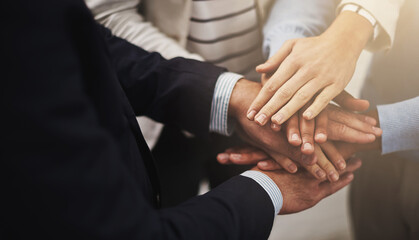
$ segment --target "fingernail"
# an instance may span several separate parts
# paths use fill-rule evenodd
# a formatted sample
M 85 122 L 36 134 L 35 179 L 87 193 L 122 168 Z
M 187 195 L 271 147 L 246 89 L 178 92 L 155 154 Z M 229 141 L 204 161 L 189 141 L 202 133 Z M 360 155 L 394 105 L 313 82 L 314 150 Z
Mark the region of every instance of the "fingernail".
M 313 113 L 310 111 L 306 111 L 305 113 L 304 111 L 303 117 L 307 119 L 307 120 L 311 120 L 313 116 Z
M 262 161 L 258 163 L 260 166 L 261 167 L 267 167 L 268 165 L 268 163 L 264 161 Z
M 328 139 L 327 138 L 326 134 L 322 133 L 320 133 L 316 135 L 317 139 L 320 140 L 324 141 Z
M 241 156 L 242 158 L 241 154 L 231 154 L 230 156 L 231 160 L 237 160 L 237 161 L 241 160 Z
M 338 168 L 341 170 L 344 170 L 346 168 L 346 164 L 345 161 L 341 160 L 339 160 L 337 166 L 338 164 Z
M 217 157 L 219 161 L 224 163 L 228 161 L 229 157 L 229 154 L 223 153 L 220 154 L 219 153 Z
M 294 141 L 299 141 L 299 135 L 295 133 L 293 135 L 292 133 L 291 140 Z
M 306 165 L 310 165 L 312 161 L 311 162 L 311 157 L 307 155 L 302 155 L 302 159 L 301 157 L 303 163 Z
M 259 123 L 260 125 L 264 125 L 266 122 L 266 115 L 264 114 L 260 114 L 256 119 L 255 121 Z
M 280 126 L 274 123 L 273 124 L 272 122 L 271 127 L 274 131 L 279 131 L 281 129 Z
M 355 177 L 353 176 L 355 175 L 351 174 L 347 176 L 346 179 L 351 180 Z
M 291 164 L 288 165 L 288 169 L 292 172 L 293 172 L 293 173 L 297 171 L 298 169 L 296 165 L 291 163 Z
M 335 182 L 338 181 L 339 177 L 336 173 L 332 171 L 332 172 L 329 173 L 330 179 Z
M 375 125 L 377 124 L 377 122 L 374 118 L 367 116 L 366 115 L 365 120 L 368 124 Z
M 253 120 L 257 112 L 254 110 L 252 110 L 248 112 L 247 117 L 249 120 Z
M 312 150 L 313 149 L 312 144 L 308 143 L 305 143 L 303 146 L 303 150 Z
M 278 124 L 282 124 L 283 122 L 283 114 L 279 113 L 278 113 L 273 117 L 272 121 L 273 120 Z
M 321 178 L 324 178 L 325 176 L 325 172 L 323 170 L 319 169 L 316 171 L 316 175 Z
M 375 135 L 371 134 L 367 134 L 367 137 L 369 141 L 374 141 L 376 139 Z
M 373 126 L 372 129 L 375 135 L 376 135 L 380 136 L 382 133 L 382 129 L 381 129 L 377 127 Z

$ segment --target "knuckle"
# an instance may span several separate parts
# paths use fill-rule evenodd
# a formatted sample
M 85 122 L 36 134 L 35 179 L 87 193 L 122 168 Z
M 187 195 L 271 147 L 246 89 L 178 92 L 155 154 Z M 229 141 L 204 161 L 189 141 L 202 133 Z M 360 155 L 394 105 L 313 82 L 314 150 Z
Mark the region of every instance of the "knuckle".
M 278 97 L 284 99 L 290 99 L 292 97 L 293 93 L 289 88 L 282 88 L 280 89 L 279 89 L 278 93 Z
M 304 101 L 304 102 L 310 99 L 310 94 L 304 91 L 301 91 L 297 93 L 296 96 L 299 101 Z
M 267 90 L 265 91 L 271 95 L 273 95 L 278 89 L 275 85 L 269 82 L 264 86 L 266 86 L 265 90 Z
M 348 128 L 347 126 L 343 124 L 339 124 L 338 127 L 338 133 L 341 134 L 345 134 L 347 132 Z
M 320 97 L 319 95 L 317 99 L 318 105 L 319 107 L 323 107 L 323 108 L 328 105 L 331 100 L 330 98 L 324 95 L 320 95 Z

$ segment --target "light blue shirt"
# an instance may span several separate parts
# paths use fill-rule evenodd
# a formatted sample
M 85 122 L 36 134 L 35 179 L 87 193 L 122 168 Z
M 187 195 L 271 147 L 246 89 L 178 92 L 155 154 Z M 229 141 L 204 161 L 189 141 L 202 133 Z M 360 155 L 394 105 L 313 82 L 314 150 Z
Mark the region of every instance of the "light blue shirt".
M 377 106 L 379 116 L 380 126 L 383 130 L 382 141 L 382 154 L 386 154 L 396 152 L 414 150 L 419 148 L 419 97 L 391 104 Z

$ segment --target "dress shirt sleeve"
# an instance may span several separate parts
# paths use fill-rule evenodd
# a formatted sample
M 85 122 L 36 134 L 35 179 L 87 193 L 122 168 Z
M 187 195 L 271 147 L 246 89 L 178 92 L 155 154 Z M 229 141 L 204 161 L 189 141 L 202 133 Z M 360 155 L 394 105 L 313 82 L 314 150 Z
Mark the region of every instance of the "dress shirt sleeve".
M 305 0 L 296 1 L 294 0 L 276 0 L 273 6 L 269 17 L 263 30 L 264 38 L 263 49 L 265 56 L 270 57 L 278 51 L 285 41 L 291 39 L 308 37 L 320 35 L 330 24 L 335 17 L 334 10 L 337 4 L 335 0 L 325 0 L 321 1 Z
M 226 136 L 230 136 L 232 134 L 234 126 L 234 122 L 228 120 L 228 108 L 231 94 L 237 81 L 244 77 L 241 75 L 229 72 L 225 72 L 220 75 L 215 86 L 214 93 L 211 106 L 210 123 L 209 131 L 221 134 Z
M 405 1 L 406 0 L 342 0 L 337 9 L 337 13 L 340 13 L 343 7 L 348 4 L 354 4 L 361 7 L 370 13 L 376 20 L 381 29 L 376 37 L 374 41 L 370 41 L 366 48 L 368 50 L 373 51 L 386 50 L 390 49 L 394 41 L 395 34 L 400 11 Z
M 283 199 L 282 194 L 280 190 L 273 180 L 266 175 L 258 171 L 254 171 L 250 170 L 241 174 L 241 175 L 252 179 L 256 181 L 267 193 L 272 201 L 276 215 L 279 213 L 282 207 L 283 203 Z
M 380 126 L 383 130 L 382 141 L 382 153 L 386 154 L 394 152 L 419 149 L 419 97 L 392 104 L 377 106 L 379 116 Z

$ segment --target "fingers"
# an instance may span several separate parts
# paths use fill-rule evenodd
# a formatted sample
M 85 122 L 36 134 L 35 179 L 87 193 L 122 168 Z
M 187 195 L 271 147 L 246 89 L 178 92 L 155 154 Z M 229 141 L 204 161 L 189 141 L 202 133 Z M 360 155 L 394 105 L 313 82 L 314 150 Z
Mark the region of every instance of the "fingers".
M 303 166 L 309 174 L 310 174 L 320 181 L 322 181 L 326 180 L 326 174 L 324 170 L 322 170 L 322 168 L 317 164 L 316 164 L 308 166 L 306 165 Z
M 271 121 L 279 125 L 283 124 L 288 119 L 299 110 L 308 102 L 310 101 L 312 97 L 316 94 L 317 91 L 321 89 L 321 86 L 313 79 L 306 84 L 298 90 L 288 103 L 279 110 L 276 114 L 272 116 Z
M 233 164 L 242 165 L 257 164 L 259 161 L 264 160 L 269 158 L 269 156 L 264 152 L 255 148 L 251 147 L 247 147 L 243 148 L 232 148 L 228 149 L 223 153 L 218 154 L 217 157 L 217 161 L 222 164 Z
M 337 170 L 336 170 L 334 166 L 324 154 L 320 147 L 321 146 L 316 145 L 315 149 L 315 153 L 317 157 L 317 163 L 325 172 L 330 182 L 335 182 L 339 180 L 339 174 Z
M 351 128 L 346 125 L 332 121 L 329 120 L 328 125 L 328 138 L 331 140 L 342 141 L 350 143 L 358 143 L 362 144 L 374 142 L 376 138 L 377 137 L 373 134 L 369 133 L 365 133 Z
M 250 106 L 246 116 L 250 120 L 254 120 L 258 123 L 263 126 L 268 122 L 270 117 L 274 111 L 283 105 L 287 100 L 291 98 L 293 93 L 293 89 L 284 89 L 278 90 L 286 81 L 292 77 L 297 70 L 297 66 L 289 63 L 289 61 L 284 61 L 284 63 L 271 78 L 269 81 L 264 84 L 261 90 L 255 99 Z
M 272 158 L 283 168 L 287 171 L 291 173 L 294 173 L 298 171 L 298 167 L 297 166 L 292 160 L 285 156 L 281 154 L 272 154 Z
M 266 73 L 271 72 L 276 70 L 284 60 L 291 52 L 294 45 L 295 41 L 291 40 L 287 41 L 286 41 L 278 51 L 264 63 L 256 67 L 256 71 L 259 73 Z
M 295 114 L 287 121 L 286 126 L 287 137 L 290 144 L 294 146 L 300 146 L 302 142 L 301 137 L 300 139 L 299 122 L 299 118 L 297 114 Z
M 374 118 L 367 116 L 346 111 L 343 110 L 336 106 L 330 105 L 327 108 L 329 113 L 328 115 L 330 119 L 334 121 L 345 125 L 356 130 L 364 132 L 373 134 L 376 136 L 381 136 L 382 132 L 380 128 L 374 126 L 378 123 Z
M 326 142 L 321 144 L 320 145 L 320 146 L 323 152 L 326 156 L 334 165 L 338 171 L 341 171 L 345 169 L 346 167 L 346 163 L 344 158 L 337 149 L 332 142 Z
M 267 159 L 269 160 L 265 160 L 258 162 L 257 167 L 262 170 L 266 171 L 270 171 L 279 170 L 283 168 L 278 164 L 278 163 L 271 159 Z
M 338 182 L 332 183 L 328 182 L 324 182 L 320 184 L 320 189 L 322 193 L 323 197 L 321 198 L 323 198 L 332 194 L 336 192 L 342 188 L 346 186 L 353 180 L 354 176 L 352 172 L 358 169 L 362 164 L 360 159 L 356 158 L 355 158 L 348 161 L 348 164 L 344 174 L 342 174 Z
M 353 172 L 360 168 L 362 165 L 362 161 L 358 158 L 354 157 L 356 158 L 352 158 L 347 161 L 347 166 L 345 170 L 341 171 L 341 173 L 349 172 Z
M 342 91 L 343 90 L 336 87 L 335 83 L 324 88 L 321 92 L 315 99 L 313 103 L 307 109 L 303 114 L 303 117 L 308 120 L 314 119 L 324 108 L 326 108 L 331 101 L 338 93 Z
M 338 104 L 343 108 L 344 108 L 351 111 L 356 111 L 360 112 L 365 111 L 369 108 L 369 103 L 367 100 L 357 99 L 355 98 L 350 94 L 344 90 L 332 100 Z
M 345 173 L 345 174 L 341 176 L 340 180 L 339 180 L 336 182 L 324 182 L 320 184 L 321 198 L 322 199 L 338 191 L 349 184 L 353 179 L 354 177 L 353 173 Z
M 328 119 L 328 115 L 326 111 L 322 111 L 317 117 L 315 120 L 315 141 L 318 143 L 323 143 L 327 141 L 327 131 Z
M 307 120 L 301 117 L 301 115 L 300 114 L 299 122 L 301 134 L 302 141 L 301 152 L 306 155 L 310 155 L 314 153 L 314 135 L 315 121 L 313 120 Z

